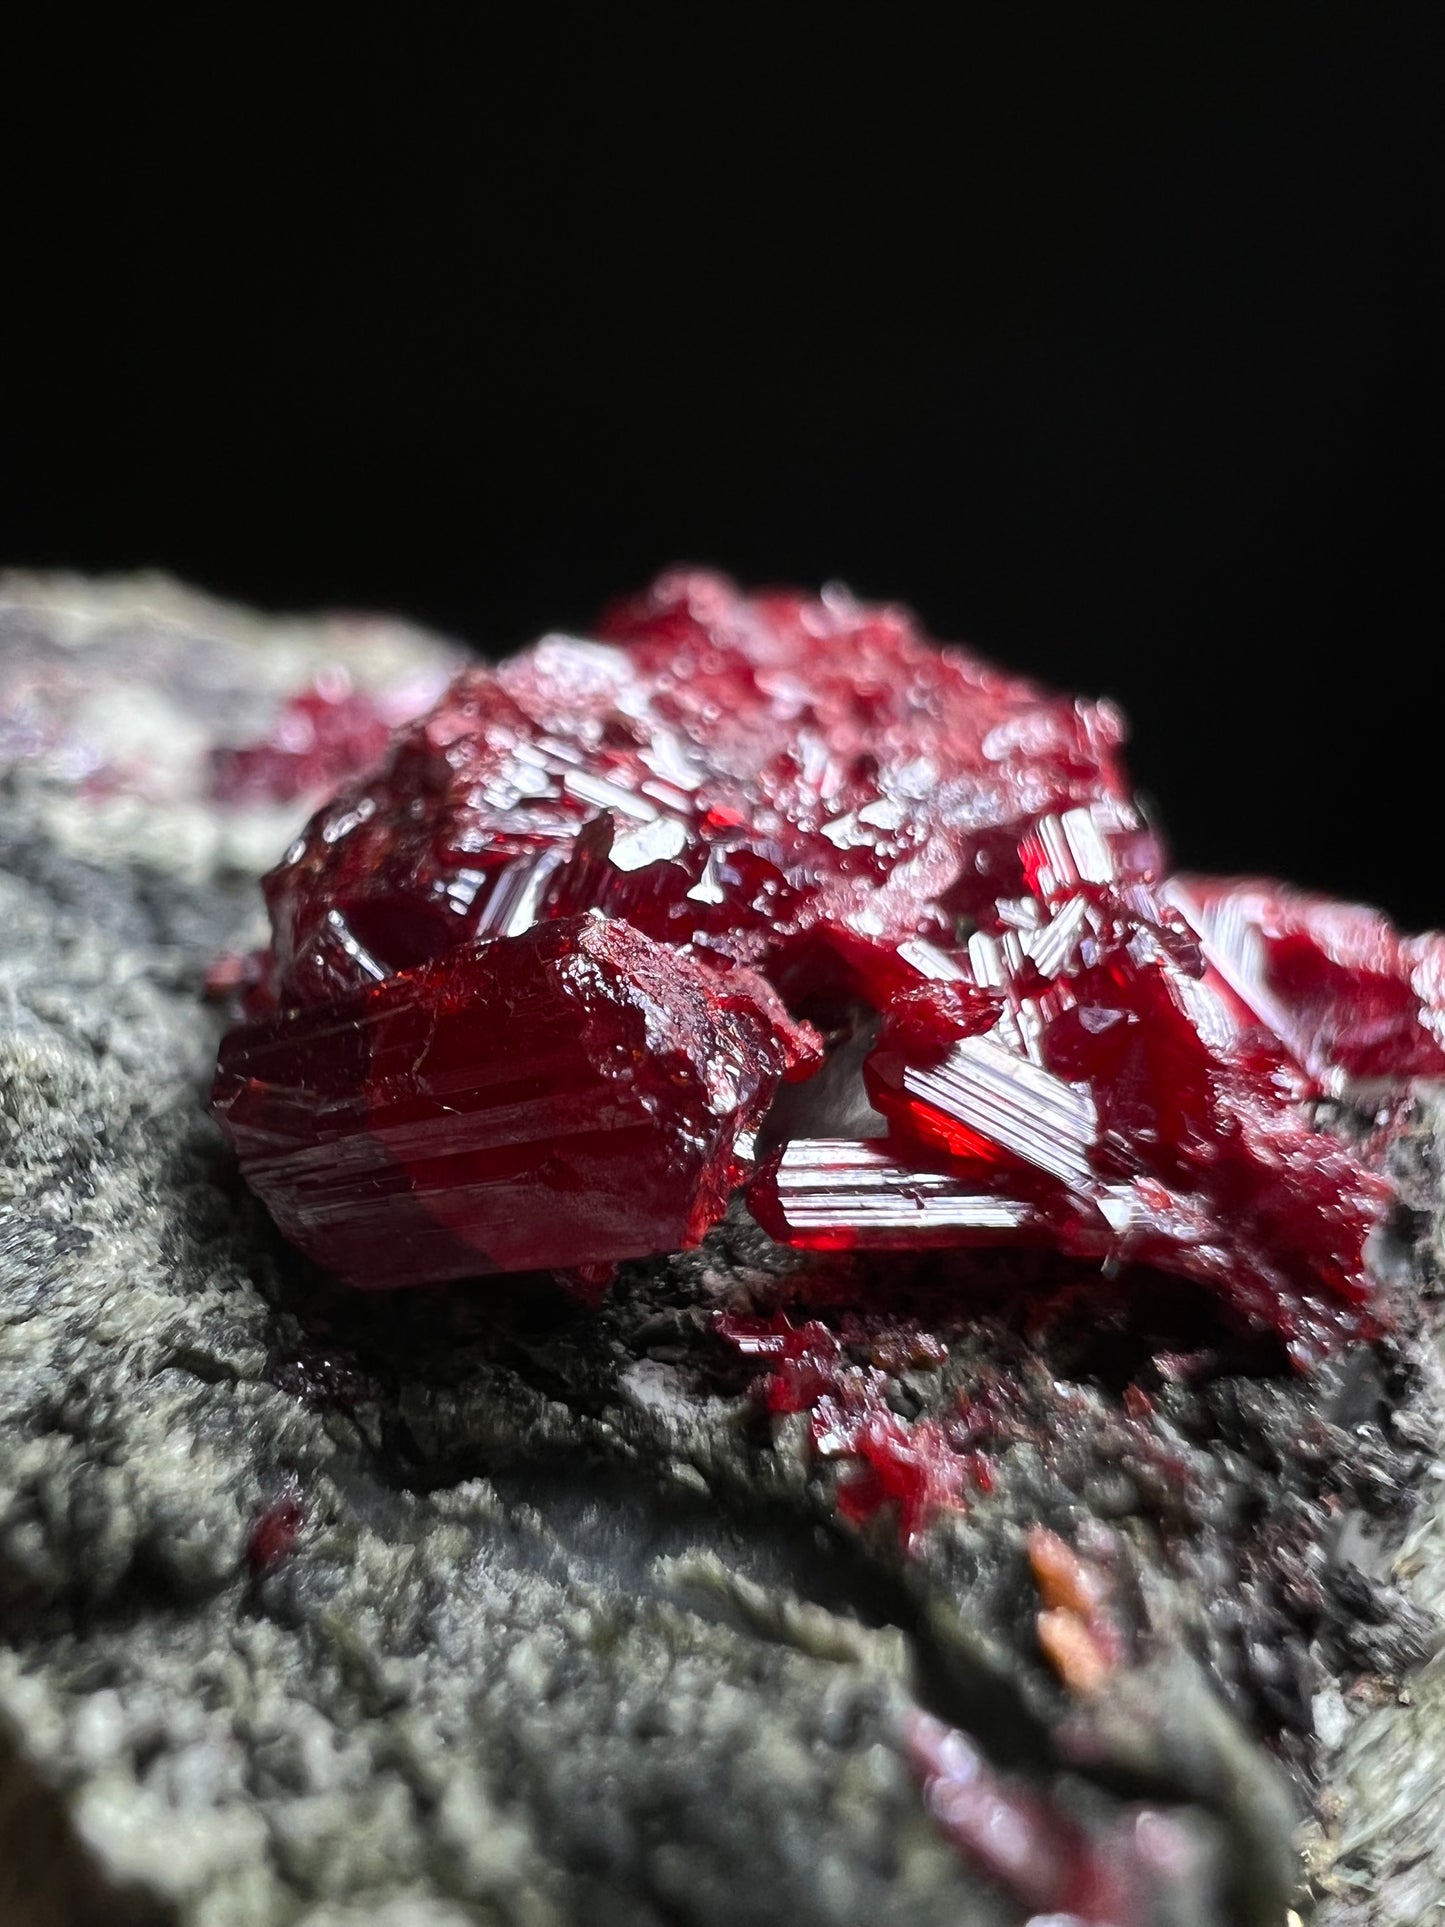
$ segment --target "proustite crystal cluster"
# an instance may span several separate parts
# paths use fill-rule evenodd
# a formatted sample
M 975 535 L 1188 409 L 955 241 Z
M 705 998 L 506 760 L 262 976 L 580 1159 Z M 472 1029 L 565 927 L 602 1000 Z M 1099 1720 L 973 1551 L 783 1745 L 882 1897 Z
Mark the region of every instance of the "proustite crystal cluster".
M 820 1250 L 1022 1244 L 1194 1278 L 1249 1324 L 1276 1332 L 1301 1363 L 1372 1319 L 1364 1249 L 1389 1189 L 1340 1139 L 1311 1126 L 1310 1103 L 1360 1082 L 1445 1073 L 1445 938 L 1400 939 L 1379 916 L 1268 885 L 1171 877 L 1118 756 L 1123 724 L 1113 709 L 1047 693 L 955 648 L 937 648 L 898 609 L 863 606 L 842 592 L 745 596 L 716 576 L 680 572 L 606 612 L 593 641 L 550 636 L 499 667 L 467 670 L 429 714 L 396 734 L 380 766 L 323 807 L 265 884 L 274 936 L 242 1023 L 224 1040 L 213 1101 L 251 1182 L 294 1242 L 358 1287 L 376 1289 L 503 1271 L 558 1267 L 597 1285 L 609 1263 L 697 1242 L 747 1179 L 750 1210 L 776 1239 Z

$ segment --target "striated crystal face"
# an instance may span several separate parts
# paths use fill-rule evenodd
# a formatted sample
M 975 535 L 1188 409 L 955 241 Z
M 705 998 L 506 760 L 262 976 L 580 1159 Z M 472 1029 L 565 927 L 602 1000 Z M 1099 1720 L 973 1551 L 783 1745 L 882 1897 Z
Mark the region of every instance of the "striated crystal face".
M 400 730 L 375 774 L 336 794 L 265 882 L 274 942 L 222 1054 L 214 1103 L 252 1182 L 289 1236 L 358 1286 L 381 1288 L 512 1268 L 595 1267 L 697 1241 L 765 1143 L 748 1202 L 772 1236 L 812 1250 L 1035 1244 L 1110 1266 L 1143 1265 L 1202 1281 L 1238 1319 L 1276 1332 L 1301 1362 L 1371 1320 L 1365 1244 L 1390 1194 L 1349 1149 L 1308 1122 L 1307 1102 L 1357 1081 L 1445 1074 L 1445 939 L 1400 939 L 1378 915 L 1271 886 L 1172 878 L 1120 762 L 1121 720 L 1111 708 L 1050 694 L 923 636 L 907 616 L 835 593 L 744 596 L 720 577 L 675 573 L 603 615 L 595 640 L 551 636 L 497 668 L 468 670 L 428 715 Z
M 987 914 L 1000 893 L 1024 888 L 1020 843 L 1043 812 L 1100 803 L 1099 840 L 1145 866 L 1155 857 L 1116 758 L 1123 725 L 1112 709 L 1046 695 L 958 650 L 938 651 L 899 612 L 862 607 L 845 596 L 744 598 L 714 577 L 674 576 L 602 618 L 603 643 L 551 636 L 497 668 L 468 671 L 426 718 L 399 733 L 384 770 L 324 809 L 265 886 L 275 931 L 273 988 L 280 1002 L 311 1001 L 428 959 L 451 947 L 597 908 L 661 941 L 721 960 L 765 965 L 778 982 L 807 984 L 818 963 L 812 936 L 833 926 L 888 947 L 920 935 L 951 938 L 960 917 Z
M 248 1174 L 288 1237 L 357 1287 L 388 1287 L 545 1265 L 583 1267 L 696 1242 L 722 1213 L 741 1170 L 739 1144 L 760 1122 L 782 1074 L 806 1060 L 811 1042 L 750 972 L 718 973 L 656 944 L 625 923 L 589 914 L 451 950 L 412 971 L 238 1027 L 223 1043 L 212 1103 Z
M 1184 876 L 1171 881 L 1168 894 L 1195 926 L 1214 967 L 1264 1019 L 1323 1086 L 1335 1086 L 1342 1077 L 1363 1080 L 1445 1076 L 1445 937 L 1435 934 L 1403 939 L 1377 910 L 1336 902 L 1274 883 Z

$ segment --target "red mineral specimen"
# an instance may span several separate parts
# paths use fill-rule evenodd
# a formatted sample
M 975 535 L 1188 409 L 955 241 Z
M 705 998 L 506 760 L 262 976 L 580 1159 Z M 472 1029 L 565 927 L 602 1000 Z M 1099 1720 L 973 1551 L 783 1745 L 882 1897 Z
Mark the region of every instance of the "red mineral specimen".
M 1074 887 L 999 940 L 978 936 L 956 966 L 1004 992 L 1004 1010 L 991 1032 L 962 1039 L 944 1054 L 892 1048 L 887 1024 L 865 1070 L 875 1104 L 892 1122 L 895 1137 L 984 1192 L 1032 1200 L 1064 1251 L 1183 1273 L 1217 1289 L 1252 1322 L 1273 1328 L 1303 1363 L 1336 1338 L 1359 1329 L 1369 1290 L 1363 1247 L 1390 1194 L 1337 1140 L 1307 1127 L 1293 1103 L 1308 1081 L 1282 1044 L 1243 1016 L 1184 931 L 1141 884 L 1123 891 Z
M 251 1181 L 295 1244 L 360 1288 L 409 1285 L 489 1272 L 587 1265 L 695 1243 L 721 1214 L 740 1173 L 740 1142 L 759 1122 L 783 1073 L 804 1061 L 810 1042 L 750 972 L 718 973 L 596 913 L 539 926 L 522 936 L 471 944 L 363 989 L 236 1028 L 224 1042 L 212 1101 Z
M 293 1552 L 306 1521 L 306 1511 L 299 1486 L 294 1480 L 288 1482 L 277 1495 L 257 1510 L 249 1523 L 244 1542 L 244 1557 L 252 1572 L 259 1575 L 270 1572 Z
M 952 937 L 958 916 L 990 912 L 997 894 L 1023 888 L 1019 843 L 1041 812 L 1106 801 L 1108 833 L 1146 858 L 1150 844 L 1115 755 L 1123 727 L 1114 711 L 1048 695 L 961 652 L 931 646 L 899 611 L 864 608 L 846 596 L 745 598 L 714 577 L 679 575 L 603 619 L 605 643 L 551 636 L 498 668 L 469 670 L 427 717 L 399 733 L 383 771 L 321 811 L 265 886 L 275 931 L 274 989 L 281 1003 L 312 1002 L 483 936 L 519 934 L 539 921 L 595 907 L 673 945 L 766 967 L 780 987 L 816 969 L 819 945 L 805 940 L 836 926 L 880 952 L 917 935 Z
M 596 640 L 551 636 L 501 666 L 465 672 L 429 714 L 399 731 L 378 768 L 325 805 L 265 884 L 274 937 L 217 1075 L 216 1109 L 279 1223 L 321 1262 L 368 1288 L 554 1264 L 586 1270 L 694 1241 L 719 1217 L 763 1127 L 772 1152 L 749 1200 L 775 1238 L 819 1250 L 1034 1242 L 1107 1265 L 1142 1264 L 1204 1282 L 1239 1319 L 1276 1332 L 1301 1363 L 1371 1320 L 1365 1246 L 1389 1193 L 1339 1141 L 1311 1128 L 1300 1106 L 1349 1082 L 1445 1074 L 1445 939 L 1401 940 L 1381 918 L 1273 887 L 1172 880 L 1118 758 L 1123 725 L 1114 710 L 1053 695 L 926 638 L 900 610 L 863 606 L 844 593 L 744 595 L 718 576 L 676 573 L 605 614 Z M 820 1060 L 806 1018 L 827 1028 L 833 1050 L 816 1090 L 766 1116 L 779 1079 L 805 1077 Z

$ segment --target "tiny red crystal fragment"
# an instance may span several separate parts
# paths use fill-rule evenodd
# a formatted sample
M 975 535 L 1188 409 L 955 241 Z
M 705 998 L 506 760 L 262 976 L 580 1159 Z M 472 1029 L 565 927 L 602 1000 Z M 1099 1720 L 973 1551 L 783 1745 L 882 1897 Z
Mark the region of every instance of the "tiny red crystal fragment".
M 595 639 L 550 636 L 498 667 L 466 671 L 428 714 L 398 730 L 372 774 L 338 791 L 265 881 L 273 943 L 245 977 L 247 1018 L 223 1048 L 215 1107 L 279 1224 L 321 1263 L 365 1287 L 428 1282 L 496 1269 L 557 1268 L 583 1297 L 600 1292 L 614 1262 L 695 1242 L 720 1215 L 762 1129 L 768 1158 L 749 1203 L 775 1238 L 817 1251 L 1036 1243 L 1109 1268 L 1139 1264 L 1204 1283 L 1237 1320 L 1276 1333 L 1300 1364 L 1372 1323 L 1366 1246 L 1390 1192 L 1344 1143 L 1312 1127 L 1302 1106 L 1358 1081 L 1445 1074 L 1445 938 L 1401 939 L 1380 916 L 1272 886 L 1173 879 L 1121 763 L 1122 719 L 1108 706 L 1057 696 L 926 637 L 903 611 L 860 604 L 844 593 L 744 595 L 719 576 L 677 572 L 605 613 Z M 319 754 L 330 730 L 349 758 L 370 724 L 306 698 L 292 721 Z M 899 1456 L 880 1418 L 859 1460 L 907 1513 Z M 811 1077 L 817 1085 L 770 1110 L 779 1083 Z
M 904 1551 L 913 1550 L 937 1511 L 963 1505 L 969 1484 L 982 1486 L 987 1479 L 979 1453 L 959 1447 L 944 1426 L 928 1418 L 905 1422 L 888 1404 L 889 1372 L 909 1363 L 937 1365 L 947 1353 L 931 1335 L 886 1322 L 870 1326 L 848 1319 L 841 1334 L 817 1319 L 795 1324 L 783 1311 L 761 1320 L 720 1313 L 713 1322 L 717 1335 L 741 1358 L 762 1367 L 754 1393 L 772 1416 L 807 1413 L 812 1451 L 837 1468 L 836 1505 L 841 1517 L 862 1526 L 881 1513 L 891 1513 Z
M 299 1486 L 292 1480 L 275 1496 L 257 1511 L 249 1524 L 244 1545 L 245 1559 L 252 1572 L 259 1576 L 271 1571 L 293 1552 L 306 1519 L 306 1513 Z

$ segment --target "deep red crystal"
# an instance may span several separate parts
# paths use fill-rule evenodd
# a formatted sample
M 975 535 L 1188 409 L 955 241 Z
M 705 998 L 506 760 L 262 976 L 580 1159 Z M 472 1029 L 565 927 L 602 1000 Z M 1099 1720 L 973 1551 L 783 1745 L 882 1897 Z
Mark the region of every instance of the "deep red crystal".
M 743 969 L 722 974 L 657 944 L 626 924 L 591 914 L 466 947 L 367 987 L 236 1028 L 222 1046 L 213 1103 L 250 1179 L 292 1241 L 357 1287 L 401 1286 L 496 1271 L 582 1266 L 695 1243 L 722 1212 L 740 1173 L 739 1140 L 759 1123 L 779 1080 L 810 1046 L 806 1033 L 788 1023 L 771 992 Z
M 782 989 L 811 971 L 834 926 L 880 950 L 919 935 L 951 937 L 959 916 L 990 912 L 998 893 L 1025 887 L 1019 844 L 1041 812 L 1101 802 L 1111 834 L 1144 859 L 1152 848 L 1115 756 L 1123 726 L 1113 710 L 1051 696 L 962 652 L 932 646 L 901 612 L 858 605 L 846 596 L 746 598 L 712 576 L 677 575 L 603 619 L 604 642 L 550 636 L 498 668 L 467 671 L 430 715 L 400 732 L 379 776 L 333 800 L 265 884 L 275 932 L 275 991 L 281 1002 L 311 1002 L 483 936 L 516 935 L 538 921 L 597 908 L 673 945 L 765 967 Z
M 1342 1075 L 1363 1080 L 1445 1076 L 1445 938 L 1435 933 L 1404 939 L 1381 913 L 1365 906 L 1339 903 L 1276 883 L 1186 876 L 1171 881 L 1170 897 L 1194 924 L 1216 969 L 1325 1085 Z
M 570 1267 L 595 1284 L 611 1261 L 695 1241 L 720 1214 L 761 1125 L 773 1143 L 749 1200 L 773 1236 L 812 1249 L 1036 1242 L 1110 1266 L 1143 1264 L 1203 1281 L 1242 1319 L 1277 1332 L 1301 1362 L 1370 1321 L 1366 1244 L 1389 1192 L 1340 1141 L 1310 1127 L 1302 1105 L 1352 1080 L 1445 1074 L 1445 939 L 1400 939 L 1380 917 L 1270 886 L 1172 879 L 1118 758 L 1123 726 L 1112 708 L 1053 695 L 925 637 L 905 614 L 835 593 L 744 596 L 720 577 L 679 572 L 606 612 L 594 641 L 552 635 L 504 664 L 465 672 L 429 714 L 399 731 L 375 773 L 334 796 L 265 882 L 274 940 L 223 1055 L 215 1101 L 252 1181 L 296 1241 L 356 1284 L 381 1287 L 502 1268 Z M 809 1016 L 829 1033 L 827 1075 L 768 1117 L 777 1084 L 818 1067 Z

